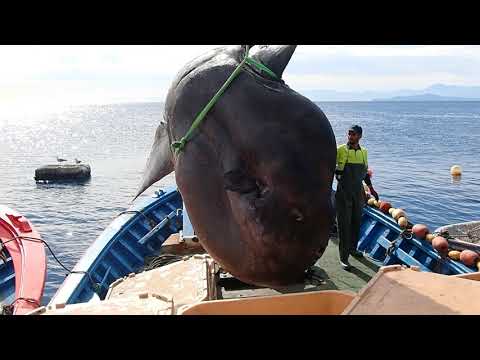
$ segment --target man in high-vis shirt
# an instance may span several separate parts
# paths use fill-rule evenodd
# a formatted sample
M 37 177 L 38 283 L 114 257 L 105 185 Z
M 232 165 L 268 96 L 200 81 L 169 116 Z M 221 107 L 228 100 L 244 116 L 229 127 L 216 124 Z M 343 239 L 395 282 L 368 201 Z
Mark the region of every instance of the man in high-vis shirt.
M 361 252 L 357 251 L 357 245 L 360 233 L 360 229 L 362 213 L 362 208 L 364 205 L 364 199 L 363 194 L 364 190 L 362 181 L 364 181 L 369 188 L 371 194 L 378 200 L 378 195 L 372 185 L 370 177 L 368 173 L 368 160 L 366 148 L 360 147 L 359 142 L 362 136 L 362 128 L 358 125 L 354 125 L 348 129 L 348 140 L 347 144 L 340 145 L 337 149 L 337 164 L 335 175 L 338 182 L 336 194 L 336 207 L 339 241 L 339 249 L 341 266 L 346 270 L 350 268 L 348 260 L 350 255 L 357 257 L 364 256 Z

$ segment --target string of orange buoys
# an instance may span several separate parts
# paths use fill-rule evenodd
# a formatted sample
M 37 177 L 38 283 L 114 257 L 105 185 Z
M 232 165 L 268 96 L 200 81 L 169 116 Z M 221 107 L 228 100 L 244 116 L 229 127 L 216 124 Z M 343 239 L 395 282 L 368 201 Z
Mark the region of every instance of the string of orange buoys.
M 449 249 L 449 245 L 446 238 L 437 233 L 431 233 L 426 224 L 417 224 L 413 225 L 409 221 L 405 210 L 400 208 L 394 208 L 389 202 L 380 200 L 378 201 L 373 198 L 366 189 L 365 190 L 368 199 L 367 204 L 372 207 L 377 208 L 385 214 L 389 214 L 398 224 L 401 229 L 412 232 L 417 239 L 424 240 L 430 243 L 435 250 L 442 256 L 447 256 L 453 260 L 461 262 L 467 266 L 471 267 L 476 266 L 480 272 L 480 256 L 478 253 L 471 250 L 466 250 L 460 251 Z

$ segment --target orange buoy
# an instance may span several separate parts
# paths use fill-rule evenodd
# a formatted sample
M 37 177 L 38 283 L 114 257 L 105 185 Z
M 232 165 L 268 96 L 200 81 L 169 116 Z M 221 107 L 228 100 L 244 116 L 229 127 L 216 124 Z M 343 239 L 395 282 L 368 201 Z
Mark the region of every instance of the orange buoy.
M 427 226 L 423 224 L 415 224 L 412 229 L 412 231 L 416 237 L 420 239 L 424 239 L 428 233 L 429 231 Z
M 479 256 L 476 252 L 469 250 L 463 250 L 460 254 L 460 261 L 463 263 L 468 266 L 472 266 L 475 265 L 477 260 L 478 260 Z
M 389 213 L 390 207 L 391 209 L 391 204 L 385 201 L 381 201 L 379 205 L 379 208 L 382 212 L 386 214 Z
M 436 236 L 432 241 L 432 247 L 438 252 L 442 254 L 446 254 L 448 251 L 448 242 L 444 237 L 440 236 Z

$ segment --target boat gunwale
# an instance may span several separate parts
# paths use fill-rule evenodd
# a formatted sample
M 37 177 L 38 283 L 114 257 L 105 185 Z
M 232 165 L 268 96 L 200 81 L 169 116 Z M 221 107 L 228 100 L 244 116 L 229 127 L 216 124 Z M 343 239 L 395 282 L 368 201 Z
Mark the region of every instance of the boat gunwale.
M 11 237 L 0 239 L 0 243 L 8 254 L 7 262 L 1 265 L 4 270 L 3 279 L 7 277 L 13 277 L 7 281 L 13 281 L 13 294 L 5 297 L 2 301 L 13 299 L 14 304 L 13 311 L 13 315 L 23 314 L 29 311 L 34 307 L 36 302 L 39 306 L 45 289 L 47 274 L 47 259 L 43 242 L 40 234 L 36 227 L 20 212 L 5 205 L 0 205 L 0 225 Z M 30 229 L 24 230 L 14 225 L 8 215 L 12 215 L 19 218 L 22 217 L 26 220 Z M 40 241 L 33 241 L 29 238 L 37 239 Z M 32 275 L 32 270 L 36 270 L 34 275 Z M 42 268 L 36 269 L 39 264 Z M 37 286 L 40 281 L 41 287 Z
M 163 187 L 161 191 L 146 197 L 140 201 L 135 202 L 128 208 L 124 211 L 132 211 L 132 213 L 122 213 L 113 219 L 110 223 L 92 243 L 87 249 L 83 255 L 73 268 L 72 272 L 86 272 L 84 273 L 70 273 L 56 292 L 52 297 L 48 305 L 61 304 L 70 304 L 73 300 L 85 287 L 81 284 L 89 281 L 87 273 L 90 275 L 105 257 L 114 245 L 132 225 L 141 219 L 134 212 L 139 211 L 145 214 L 149 213 L 155 208 L 161 206 L 171 198 L 176 196 L 180 193 L 176 187 Z M 93 298 L 95 298 L 95 294 L 92 289 L 93 294 Z M 163 201 L 158 202 L 161 197 Z
M 452 268 L 459 273 L 469 273 L 477 271 L 457 261 L 452 260 L 448 257 L 443 258 L 435 251 L 430 243 L 421 240 L 417 238 L 414 235 L 410 238 L 403 238 L 403 240 L 408 242 L 422 251 L 426 253 L 429 257 L 433 258 L 437 261 L 441 261 L 447 263 L 447 267 L 448 266 Z M 399 237 L 403 231 L 395 220 L 382 212 L 380 210 L 367 205 L 362 210 L 369 216 L 374 218 L 374 221 L 379 221 L 386 227 L 397 232 Z

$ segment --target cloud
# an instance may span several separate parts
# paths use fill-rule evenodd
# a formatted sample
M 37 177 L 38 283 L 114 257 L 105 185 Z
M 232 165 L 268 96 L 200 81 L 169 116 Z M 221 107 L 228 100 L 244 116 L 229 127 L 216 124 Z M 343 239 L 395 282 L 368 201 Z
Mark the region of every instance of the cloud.
M 480 45 L 465 46 L 425 45 L 336 45 L 298 45 L 295 55 L 298 58 L 306 58 L 310 59 L 323 56 L 369 57 L 443 57 L 447 56 L 460 57 L 480 57 Z
M 340 91 L 395 90 L 403 88 L 418 89 L 427 87 L 435 83 L 445 83 L 455 85 L 480 85 L 480 46 L 351 46 L 347 45 L 339 46 L 308 46 L 299 46 L 286 71 L 284 77 L 292 87 L 299 90 L 314 89 L 330 89 Z
M 120 75 L 133 73 L 137 74 L 172 75 L 179 69 L 179 64 L 183 64 L 211 48 L 211 46 L 201 46 L 197 45 L 187 46 L 162 45 L 158 46 L 131 45 L 113 46 L 84 46 L 80 45 L 74 46 L 0 46 L 0 79 L 22 78 L 26 76 L 41 77 L 45 76 L 73 72 L 101 74 L 107 74 L 114 73 Z
M 31 103 L 46 104 L 65 103 L 112 102 L 129 100 L 134 101 L 150 98 L 163 98 L 175 74 L 189 61 L 217 45 L 173 45 L 85 46 L 81 45 L 69 46 L 12 46 L 0 46 L 0 103 L 20 104 Z M 438 82 L 461 85 L 480 85 L 480 46 L 349 46 L 299 45 L 284 75 L 285 80 L 295 89 L 330 89 L 340 91 L 352 91 L 409 88 L 422 88 Z
M 177 46 L 173 45 L 161 46 L 137 46 L 0 46 L 0 90 L 0 103 L 17 104 L 32 103 L 41 104 L 52 103 L 72 104 L 94 102 L 124 101 L 128 99 L 135 101 L 149 97 L 158 97 L 163 98 L 171 81 L 182 66 L 195 57 L 212 48 L 211 46 Z

